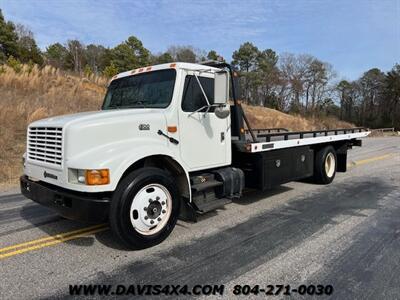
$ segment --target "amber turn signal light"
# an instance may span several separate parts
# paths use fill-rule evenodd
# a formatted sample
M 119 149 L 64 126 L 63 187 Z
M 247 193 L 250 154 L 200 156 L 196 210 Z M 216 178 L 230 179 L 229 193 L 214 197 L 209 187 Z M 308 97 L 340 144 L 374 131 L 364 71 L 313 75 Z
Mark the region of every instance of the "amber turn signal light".
M 86 184 L 89 185 L 103 185 L 108 184 L 110 183 L 109 174 L 109 170 L 107 169 L 101 169 L 97 170 L 86 170 L 85 176 L 86 178 Z
M 177 126 L 168 126 L 167 129 L 168 132 L 173 133 L 177 132 Z

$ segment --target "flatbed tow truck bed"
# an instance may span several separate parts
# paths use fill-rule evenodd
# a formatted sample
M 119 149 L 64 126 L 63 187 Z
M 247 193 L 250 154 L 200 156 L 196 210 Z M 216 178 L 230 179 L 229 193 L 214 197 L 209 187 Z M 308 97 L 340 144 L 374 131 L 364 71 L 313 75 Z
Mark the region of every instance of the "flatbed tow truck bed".
M 292 181 L 302 179 L 313 176 L 317 162 L 317 157 L 315 153 L 328 146 L 333 148 L 337 157 L 337 172 L 346 172 L 347 168 L 347 150 L 355 146 L 361 146 L 361 142 L 358 138 L 367 137 L 370 133 L 369 129 L 358 127 L 357 128 L 328 130 L 302 131 L 291 132 L 280 129 L 275 132 L 271 129 L 260 129 L 252 130 L 252 135 L 246 130 L 246 140 L 232 140 L 233 152 L 233 165 L 243 170 L 245 174 L 247 188 L 252 188 L 262 190 L 266 190 L 278 185 Z
M 239 151 L 248 152 L 260 152 L 295 147 L 339 141 L 349 141 L 368 136 L 371 132 L 367 129 L 362 127 L 356 127 L 358 128 L 325 130 L 307 131 L 295 131 L 297 132 L 282 131 L 286 129 L 279 128 L 277 132 L 270 132 L 274 129 L 253 129 L 257 142 L 251 142 L 250 140 L 251 136 L 246 132 L 246 138 L 247 142 L 233 141 Z

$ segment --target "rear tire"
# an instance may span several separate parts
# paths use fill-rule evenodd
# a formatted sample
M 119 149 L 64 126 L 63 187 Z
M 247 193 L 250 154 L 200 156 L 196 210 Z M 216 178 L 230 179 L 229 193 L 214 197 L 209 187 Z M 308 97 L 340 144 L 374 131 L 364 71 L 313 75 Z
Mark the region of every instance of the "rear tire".
M 162 169 L 146 167 L 132 172 L 124 178 L 119 184 L 112 198 L 109 217 L 110 224 L 112 231 L 117 238 L 130 249 L 141 249 L 150 247 L 160 243 L 169 236 L 175 226 L 179 214 L 180 198 L 177 186 L 170 175 Z
M 337 165 L 337 158 L 335 149 L 331 146 L 328 146 L 321 149 L 317 152 L 315 156 L 314 167 L 314 177 L 313 175 L 314 182 L 321 184 L 328 184 L 332 182 L 335 177 L 336 173 Z

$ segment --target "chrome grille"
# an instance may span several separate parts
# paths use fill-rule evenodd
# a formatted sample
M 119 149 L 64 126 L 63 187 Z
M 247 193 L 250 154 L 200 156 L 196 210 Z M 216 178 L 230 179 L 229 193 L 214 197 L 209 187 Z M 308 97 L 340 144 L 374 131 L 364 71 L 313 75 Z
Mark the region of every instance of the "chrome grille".
M 57 165 L 61 166 L 62 162 L 62 127 L 30 127 L 28 131 L 28 144 L 27 149 L 28 159 L 41 162 Z

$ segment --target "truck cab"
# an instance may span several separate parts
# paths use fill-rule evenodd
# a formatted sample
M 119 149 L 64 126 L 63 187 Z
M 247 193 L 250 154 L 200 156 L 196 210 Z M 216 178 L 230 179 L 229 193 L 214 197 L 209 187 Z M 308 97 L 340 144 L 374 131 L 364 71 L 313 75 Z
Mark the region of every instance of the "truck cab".
M 286 180 L 273 180 L 275 173 L 271 173 L 271 162 L 265 162 L 270 154 L 275 161 L 281 157 L 290 157 L 290 161 L 283 160 L 281 164 L 297 164 L 296 159 L 306 157 L 296 168 L 296 178 L 287 174 L 293 170 L 289 166 L 278 175 L 287 180 L 316 175 L 315 158 L 321 147 L 326 152 L 322 158 L 329 157 L 330 169 L 325 172 L 332 181 L 336 170 L 343 169 L 343 153 L 353 145 L 357 145 L 356 138 L 366 136 L 366 130 L 347 132 L 335 137 L 325 134 L 325 139 L 316 135 L 306 141 L 303 134 L 298 141 L 291 146 L 269 137 L 255 136 L 235 96 L 235 92 L 232 68 L 228 64 L 212 63 L 207 65 L 184 63 L 169 63 L 130 70 L 114 76 L 110 82 L 101 110 L 49 118 L 31 123 L 27 130 L 27 150 L 24 156 L 24 173 L 21 177 L 21 191 L 26 197 L 51 208 L 67 218 L 95 222 L 108 220 L 116 237 L 131 248 L 142 248 L 154 245 L 165 239 L 172 230 L 179 216 L 184 219 L 196 220 L 196 215 L 219 207 L 241 196 L 246 181 L 252 187 L 269 188 L 272 182 L 279 184 Z M 262 177 L 271 176 L 270 181 L 261 182 L 259 186 L 252 181 Z M 234 105 L 228 103 L 230 89 Z M 280 148 L 285 149 L 271 154 L 266 152 Z M 287 137 L 283 141 L 293 142 Z

